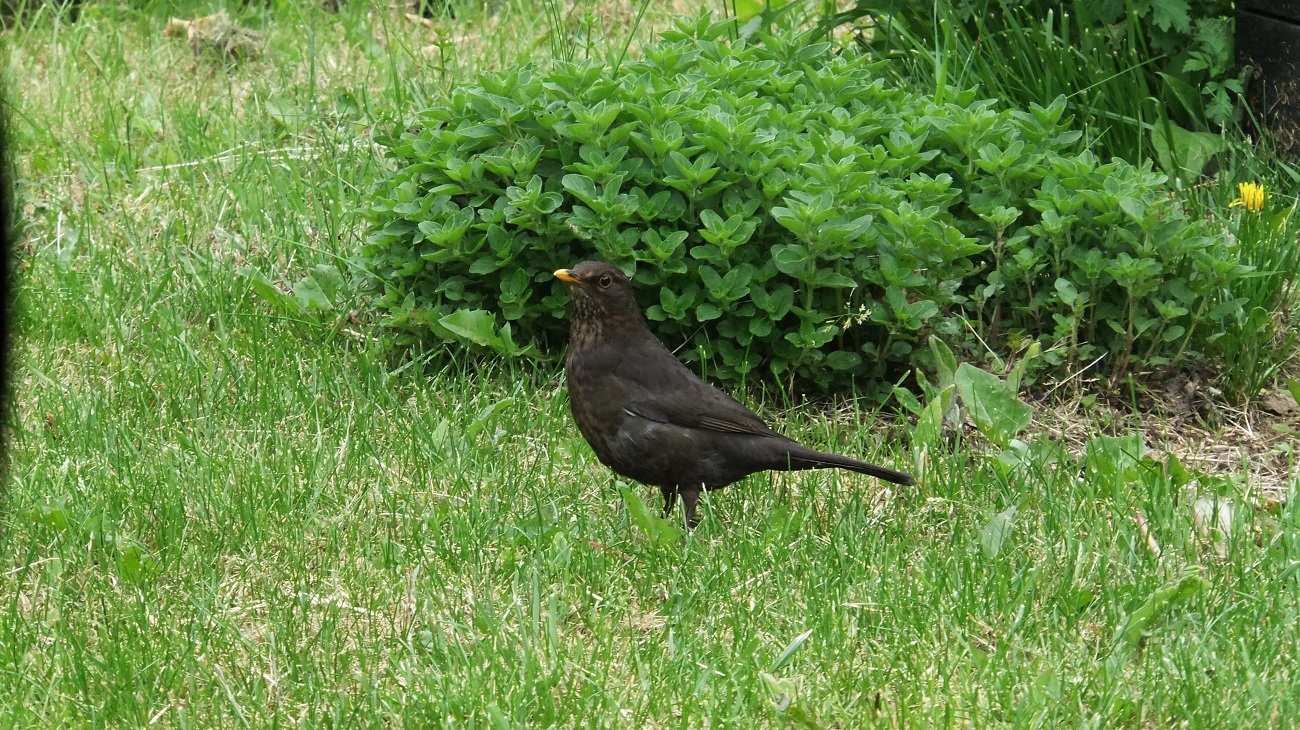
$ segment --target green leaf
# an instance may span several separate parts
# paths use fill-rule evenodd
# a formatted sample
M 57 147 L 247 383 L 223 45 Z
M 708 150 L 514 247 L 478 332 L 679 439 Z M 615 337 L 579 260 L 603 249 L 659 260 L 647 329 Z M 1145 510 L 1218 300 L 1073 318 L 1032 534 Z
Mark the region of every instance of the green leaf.
M 465 429 L 464 436 L 467 441 L 474 438 L 491 420 L 494 416 L 511 406 L 515 401 L 511 398 L 504 398 L 489 405 L 482 409 L 472 422 Z
M 1068 280 L 1063 278 L 1059 278 L 1054 281 L 1054 286 L 1062 302 L 1068 306 L 1073 307 L 1078 299 L 1078 291 L 1074 284 Z
M 1153 148 L 1158 162 L 1165 171 L 1174 176 L 1188 180 L 1199 177 L 1207 164 L 1213 157 L 1227 149 L 1227 142 L 1221 136 L 1205 132 L 1195 132 L 1189 131 L 1169 121 L 1157 121 L 1152 127 L 1151 135 Z
M 1288 379 L 1286 384 L 1288 389 L 1294 400 L 1298 403 L 1300 403 L 1300 382 L 1295 379 Z
M 1113 641 L 1114 645 L 1127 644 L 1131 645 L 1161 617 L 1179 605 L 1204 592 L 1211 586 L 1210 582 L 1202 576 L 1200 566 L 1191 566 L 1186 568 L 1180 578 L 1167 583 L 1152 593 L 1150 597 L 1136 610 L 1129 615 L 1117 630 Z
M 764 4 L 763 0 L 733 0 L 735 13 L 737 18 L 742 21 L 746 21 L 756 16 L 763 11 Z
M 309 114 L 289 102 L 278 98 L 269 98 L 264 101 L 263 106 L 268 116 L 278 124 L 290 129 L 298 127 L 309 119 Z
M 345 287 L 344 278 L 338 268 L 330 264 L 317 264 L 311 268 L 308 275 L 315 283 L 318 289 L 331 303 L 338 304 L 338 297 Z
M 1151 10 L 1151 22 L 1157 27 L 1165 31 L 1174 30 L 1181 34 L 1187 34 L 1191 33 L 1190 3 L 1186 0 L 1156 0 L 1152 2 L 1143 4 Z
M 898 386 L 894 386 L 892 394 L 906 410 L 914 415 L 920 416 L 922 412 L 923 408 L 915 395 L 905 388 Z M 916 438 L 916 432 L 914 428 L 913 433 L 913 441 L 915 444 Z
M 934 357 L 939 388 L 943 388 L 955 382 L 955 376 L 958 366 L 955 355 L 944 341 L 932 334 L 929 341 L 931 351 Z
M 822 269 L 815 274 L 814 281 L 817 286 L 841 288 L 854 288 L 858 285 L 853 279 L 830 270 Z
M 593 205 L 600 197 L 593 180 L 585 175 L 571 174 L 565 174 L 561 181 L 564 188 L 568 190 L 581 200 L 589 205 Z
M 772 247 L 772 262 L 780 272 L 795 278 L 803 278 L 808 268 L 809 253 L 806 247 L 796 244 L 779 244 Z
M 1007 383 L 1010 390 L 1014 393 L 1018 393 L 1023 379 L 1024 374 L 1028 369 L 1031 363 L 1040 356 L 1042 348 L 1040 342 L 1034 341 L 1029 347 L 1021 359 L 1013 367 L 1007 378 Z
M 937 395 L 928 402 L 920 413 L 912 435 L 912 442 L 915 447 L 928 447 L 936 450 L 943 445 L 943 433 L 944 415 L 951 405 L 955 386 L 949 385 L 939 391 Z
M 862 363 L 862 357 L 853 351 L 838 350 L 828 354 L 826 358 L 826 364 L 833 369 L 839 371 L 847 371 L 856 368 Z
M 24 517 L 33 522 L 39 524 L 49 525 L 60 531 L 68 529 L 70 524 L 66 507 L 66 499 L 61 498 L 51 502 L 47 501 L 40 505 L 27 508 L 24 512 Z
M 1029 425 L 1032 419 L 1032 408 L 1021 400 L 1005 381 L 992 374 L 966 363 L 962 363 L 957 370 L 955 381 L 961 400 L 978 428 L 989 440 L 1006 449 L 1009 442 Z
M 1063 597 L 1064 604 L 1075 613 L 1080 613 L 1096 599 L 1095 593 L 1087 588 L 1075 587 L 1066 593 Z
M 656 547 L 670 547 L 681 543 L 685 536 L 683 529 L 677 525 L 675 521 L 654 514 L 637 492 L 624 483 L 618 482 L 618 489 L 628 510 L 633 522 L 646 538 Z
M 487 705 L 487 711 L 490 723 L 493 730 L 508 730 L 513 727 L 509 719 L 501 709 L 497 701 L 494 700 Z
M 480 309 L 474 310 L 460 309 L 439 319 L 439 324 L 457 336 L 478 345 L 497 349 L 502 345 L 496 330 L 496 323 L 495 316 L 490 312 Z
M 777 677 L 767 672 L 760 672 L 759 675 L 770 695 L 769 700 L 773 708 L 780 713 L 784 713 L 790 709 L 796 697 L 797 687 L 792 680 Z
M 261 272 L 251 267 L 240 268 L 238 273 L 248 280 L 251 287 L 256 294 L 269 303 L 274 310 L 282 314 L 291 315 L 300 315 L 304 309 L 297 299 L 284 293 L 277 287 Z
M 996 515 L 983 527 L 980 537 L 981 548 L 985 559 L 992 560 L 998 556 L 1005 540 L 1010 534 L 1013 521 L 1018 513 L 1018 507 L 1012 506 L 1006 510 Z
M 296 283 L 293 288 L 294 296 L 303 311 L 320 310 L 327 310 L 332 308 L 332 302 L 314 278 L 306 277 Z
M 130 542 L 121 547 L 116 559 L 118 574 L 128 582 L 138 585 L 148 578 L 157 568 L 157 562 L 143 550 L 140 546 Z
M 1085 459 L 1092 469 L 1102 478 L 1128 481 L 1131 475 L 1131 471 L 1139 465 L 1145 453 L 1145 449 L 1142 438 L 1139 434 L 1130 434 L 1122 437 L 1106 436 L 1095 436 L 1086 446 Z
M 1129 197 L 1122 197 L 1118 202 L 1121 209 L 1136 221 L 1141 222 L 1146 218 L 1146 209 L 1144 204 L 1139 200 Z
M 797 636 L 786 646 L 782 652 L 773 662 L 768 671 L 770 673 L 775 673 L 785 666 L 795 652 L 799 650 L 814 631 L 810 629 Z

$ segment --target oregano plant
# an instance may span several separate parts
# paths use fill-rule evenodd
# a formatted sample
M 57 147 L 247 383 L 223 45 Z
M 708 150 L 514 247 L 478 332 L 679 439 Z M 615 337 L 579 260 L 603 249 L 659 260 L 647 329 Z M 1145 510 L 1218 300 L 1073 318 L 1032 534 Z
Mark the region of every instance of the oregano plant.
M 1109 353 L 1111 367 L 1167 365 L 1205 352 L 1234 303 L 1222 299 L 1225 283 L 1249 271 L 1234 263 L 1231 241 L 1186 214 L 1151 167 L 1095 158 L 1063 118 L 1064 101 L 1013 111 L 965 90 L 941 98 L 886 83 L 882 63 L 789 30 L 734 40 L 730 24 L 690 18 L 614 70 L 594 61 L 516 67 L 480 75 L 478 83 L 456 88 L 385 139 L 395 169 L 368 202 L 370 230 L 355 262 L 384 318 L 403 342 L 448 341 L 519 352 L 531 344 L 553 353 L 563 345 L 568 297 L 550 273 L 590 257 L 614 263 L 631 275 L 652 328 L 680 355 L 725 383 L 773 376 L 798 387 L 890 393 L 884 377 L 926 361 L 930 335 L 940 336 L 969 357 L 1039 341 L 1048 364 L 1076 364 Z

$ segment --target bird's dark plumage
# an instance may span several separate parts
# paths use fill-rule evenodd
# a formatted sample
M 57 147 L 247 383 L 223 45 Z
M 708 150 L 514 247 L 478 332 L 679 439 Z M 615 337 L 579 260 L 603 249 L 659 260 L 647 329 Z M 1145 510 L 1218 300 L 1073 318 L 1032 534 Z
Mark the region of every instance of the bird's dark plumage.
M 774 431 L 749 409 L 692 373 L 650 332 L 635 302 L 631 283 L 619 269 L 600 262 L 584 262 L 573 268 L 556 271 L 554 275 L 569 286 L 573 301 L 569 350 L 565 366 L 571 410 L 577 426 L 601 462 L 620 475 L 660 488 L 665 500 L 665 510 L 670 512 L 679 493 L 685 505 L 688 524 L 694 525 L 697 500 L 701 491 L 721 488 L 757 471 L 843 468 L 907 486 L 914 483 L 910 475 L 862 461 L 810 449 Z

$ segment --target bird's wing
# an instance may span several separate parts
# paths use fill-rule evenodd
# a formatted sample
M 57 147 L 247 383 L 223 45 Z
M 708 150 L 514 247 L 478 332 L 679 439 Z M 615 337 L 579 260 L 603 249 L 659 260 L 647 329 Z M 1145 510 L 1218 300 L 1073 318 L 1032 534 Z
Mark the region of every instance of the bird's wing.
M 612 374 L 622 387 L 625 397 L 624 408 L 635 415 L 652 420 L 684 427 L 732 433 L 768 436 L 780 436 L 758 416 L 736 400 L 700 379 L 661 345 L 655 348 L 639 348 L 619 359 Z

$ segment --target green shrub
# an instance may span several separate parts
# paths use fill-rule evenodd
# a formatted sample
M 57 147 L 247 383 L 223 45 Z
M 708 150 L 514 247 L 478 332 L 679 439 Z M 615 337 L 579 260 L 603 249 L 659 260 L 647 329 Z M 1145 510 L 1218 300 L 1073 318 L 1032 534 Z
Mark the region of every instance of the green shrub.
M 372 226 L 357 262 L 376 294 L 374 301 L 404 341 L 457 340 L 517 349 L 504 323 L 551 352 L 563 344 L 568 296 L 550 272 L 591 257 L 613 262 L 631 273 L 657 336 L 719 380 L 738 383 L 758 369 L 801 387 L 832 389 L 872 385 L 912 365 L 916 346 L 934 332 L 971 356 L 1041 340 L 1048 363 L 1083 362 L 1109 352 L 1111 369 L 1168 364 L 1206 345 L 1233 306 L 1217 294 L 1242 273 L 1225 238 L 1186 216 L 1153 170 L 1076 151 L 1078 134 L 1062 124 L 1063 101 L 1013 112 L 965 91 L 939 99 L 886 84 L 880 64 L 790 34 L 729 43 L 726 26 L 700 17 L 643 49 L 645 58 L 611 69 L 595 63 L 561 63 L 548 72 L 526 67 L 482 75 L 478 85 L 459 88 L 387 141 L 397 168 L 368 206 Z

